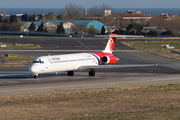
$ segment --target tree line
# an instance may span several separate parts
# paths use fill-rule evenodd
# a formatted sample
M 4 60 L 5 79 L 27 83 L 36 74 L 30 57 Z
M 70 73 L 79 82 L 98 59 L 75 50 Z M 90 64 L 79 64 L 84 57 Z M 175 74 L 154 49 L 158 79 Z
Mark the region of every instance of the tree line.
M 0 30 L 10 30 L 19 31 L 20 26 L 22 26 L 17 22 L 20 21 L 30 21 L 45 20 L 43 19 L 50 20 L 62 20 L 66 21 L 75 20 L 96 20 L 101 22 L 106 26 L 115 26 L 116 30 L 112 33 L 120 34 L 139 35 L 149 35 L 153 36 L 160 35 L 170 35 L 177 36 L 180 34 L 179 29 L 180 31 L 180 17 L 176 17 L 173 19 L 168 20 L 164 19 L 153 18 L 149 20 L 145 21 L 139 21 L 129 20 L 115 19 L 112 17 L 105 16 L 104 10 L 111 10 L 113 14 L 113 10 L 109 5 L 103 4 L 105 5 L 94 6 L 91 8 L 87 9 L 88 18 L 86 17 L 82 17 L 84 11 L 82 6 L 79 6 L 75 4 L 68 4 L 62 9 L 61 13 L 57 17 L 53 12 L 49 12 L 45 17 L 43 14 L 35 15 L 37 14 L 29 15 L 26 12 L 25 14 L 21 16 L 21 20 L 17 19 L 16 15 L 12 15 L 9 19 L 0 15 Z M 76 31 L 73 33 L 77 34 L 81 34 L 85 32 L 90 31 L 91 34 L 100 34 L 96 33 L 93 26 L 90 27 L 88 31 L 85 26 L 80 26 L 74 25 L 76 26 L 72 27 L 72 31 Z M 145 32 L 142 31 L 143 27 L 156 27 L 156 30 Z M 30 28 L 30 32 L 34 29 L 34 25 L 32 24 Z M 47 28 L 43 30 L 40 30 L 46 32 L 47 32 Z M 97 16 L 97 19 L 92 17 Z M 101 32 L 100 32 L 101 35 L 103 33 Z M 104 17 L 99 17 L 102 16 Z

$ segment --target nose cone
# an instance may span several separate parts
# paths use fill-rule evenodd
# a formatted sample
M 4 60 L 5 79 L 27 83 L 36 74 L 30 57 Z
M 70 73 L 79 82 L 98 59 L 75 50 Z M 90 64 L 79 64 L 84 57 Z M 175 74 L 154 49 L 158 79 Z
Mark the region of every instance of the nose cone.
M 38 67 L 35 65 L 30 65 L 29 67 L 29 71 L 32 73 L 38 73 L 39 71 Z

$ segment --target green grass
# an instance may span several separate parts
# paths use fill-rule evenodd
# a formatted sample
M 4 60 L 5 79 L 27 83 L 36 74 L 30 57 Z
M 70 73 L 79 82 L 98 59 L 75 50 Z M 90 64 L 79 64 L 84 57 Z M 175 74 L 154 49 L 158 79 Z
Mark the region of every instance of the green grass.
M 124 45 L 134 48 L 138 50 L 146 51 L 154 54 L 159 56 L 159 57 L 163 56 L 164 57 L 175 59 L 176 59 L 180 60 L 180 55 L 175 53 L 170 52 L 173 50 L 174 51 L 180 52 L 180 41 L 172 40 L 166 41 L 160 40 L 162 41 L 156 40 L 158 41 L 146 41 L 148 42 L 142 41 L 134 41 L 122 42 Z M 174 47 L 174 49 L 167 49 L 166 47 L 162 48 L 161 45 L 166 45 L 167 43 L 170 47 Z
M 129 42 L 129 43 L 133 48 L 140 49 L 146 49 L 144 48 L 149 49 L 155 48 L 156 49 L 157 49 L 161 48 L 161 44 L 162 45 L 165 44 L 163 45 L 169 44 L 167 45 L 173 46 L 177 49 L 179 49 L 180 47 L 180 41 L 168 41 L 170 42 L 164 41 L 160 41 L 156 42 L 152 41 L 148 41 L 147 43 L 143 42 Z

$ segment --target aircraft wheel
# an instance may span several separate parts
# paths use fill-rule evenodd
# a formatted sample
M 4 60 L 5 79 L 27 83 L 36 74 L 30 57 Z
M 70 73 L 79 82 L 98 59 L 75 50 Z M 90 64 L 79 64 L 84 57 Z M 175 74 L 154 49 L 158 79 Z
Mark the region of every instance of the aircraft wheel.
M 67 74 L 69 76 L 74 76 L 74 71 L 68 71 Z
M 95 70 L 93 69 L 92 68 L 89 72 L 89 76 L 95 76 Z
M 34 79 L 37 79 L 37 75 L 34 75 Z
M 92 72 L 90 70 L 89 72 L 89 76 L 91 76 Z

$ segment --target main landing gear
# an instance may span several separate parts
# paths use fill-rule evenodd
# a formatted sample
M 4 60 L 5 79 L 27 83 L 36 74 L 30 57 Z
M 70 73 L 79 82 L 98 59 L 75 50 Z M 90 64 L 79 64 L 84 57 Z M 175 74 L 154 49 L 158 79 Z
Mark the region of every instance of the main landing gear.
M 69 76 L 74 76 L 74 71 L 68 71 L 67 74 Z
M 34 75 L 34 79 L 37 79 L 37 76 L 39 75 Z
M 90 69 L 89 74 L 89 76 L 95 76 L 95 70 L 94 69 Z M 74 76 L 74 71 L 68 71 L 67 74 L 67 76 Z
M 93 69 L 92 68 L 89 72 L 89 76 L 95 76 L 95 70 Z

